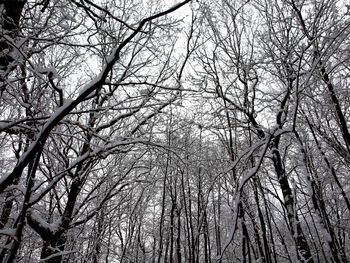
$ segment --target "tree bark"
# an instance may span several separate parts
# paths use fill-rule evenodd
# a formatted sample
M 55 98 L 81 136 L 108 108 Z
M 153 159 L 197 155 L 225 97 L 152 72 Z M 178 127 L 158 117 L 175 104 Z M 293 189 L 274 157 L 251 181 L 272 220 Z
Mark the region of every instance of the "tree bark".
M 20 17 L 25 4 L 26 4 L 27 0 L 0 0 L 0 6 L 3 5 L 5 15 L 0 21 L 1 25 L 0 26 L 0 30 L 1 30 L 0 34 L 6 35 L 13 39 L 18 35 Z M 8 66 L 13 60 L 13 59 L 9 53 L 12 48 L 10 44 L 5 40 L 0 40 L 0 70 L 6 70 Z

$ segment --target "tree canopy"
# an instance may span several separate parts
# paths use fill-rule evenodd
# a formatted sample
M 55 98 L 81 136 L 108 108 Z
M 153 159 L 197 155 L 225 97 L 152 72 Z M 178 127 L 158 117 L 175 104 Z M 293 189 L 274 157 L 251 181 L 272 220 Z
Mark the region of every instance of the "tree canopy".
M 258 262 L 267 263 L 290 262 L 327 262 L 344 263 L 350 261 L 350 179 L 349 85 L 350 81 L 350 7 L 340 0 L 218 0 L 182 0 L 175 1 L 153 0 L 72 0 L 0 0 L 0 259 L 1 263 L 20 262 L 93 262 L 143 263 Z

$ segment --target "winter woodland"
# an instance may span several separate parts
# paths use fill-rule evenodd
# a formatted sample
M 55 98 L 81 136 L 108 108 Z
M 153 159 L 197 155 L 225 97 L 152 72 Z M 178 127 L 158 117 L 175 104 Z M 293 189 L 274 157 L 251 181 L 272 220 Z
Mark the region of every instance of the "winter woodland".
M 60 262 L 99 263 L 219 263 L 240 262 L 244 263 L 315 262 L 344 263 L 350 260 L 350 5 L 338 0 L 45 0 L 0 0 L 0 263 Z

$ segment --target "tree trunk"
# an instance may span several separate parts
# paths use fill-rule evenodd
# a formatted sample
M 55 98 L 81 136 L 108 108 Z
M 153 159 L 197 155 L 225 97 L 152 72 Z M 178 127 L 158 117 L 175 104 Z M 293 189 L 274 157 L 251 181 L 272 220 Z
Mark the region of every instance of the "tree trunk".
M 19 28 L 20 17 L 25 4 L 28 0 L 4 0 L 0 2 L 1 6 L 3 3 L 5 15 L 1 22 L 2 22 L 2 30 L 1 35 L 6 34 L 13 39 L 17 36 Z M 6 40 L 0 40 L 0 70 L 6 70 L 8 66 L 13 60 L 12 56 L 8 54 L 13 47 L 8 44 Z
M 301 227 L 296 210 L 295 211 L 294 202 L 295 202 L 293 193 L 289 184 L 282 162 L 280 153 L 278 147 L 279 138 L 275 138 L 273 142 L 272 150 L 273 158 L 272 156 L 274 166 L 276 173 L 281 189 L 284 200 L 284 205 L 287 211 L 287 215 L 289 226 L 290 231 L 292 236 L 295 240 L 298 252 L 298 256 L 300 260 L 312 263 L 314 262 L 312 256 L 311 251 Z

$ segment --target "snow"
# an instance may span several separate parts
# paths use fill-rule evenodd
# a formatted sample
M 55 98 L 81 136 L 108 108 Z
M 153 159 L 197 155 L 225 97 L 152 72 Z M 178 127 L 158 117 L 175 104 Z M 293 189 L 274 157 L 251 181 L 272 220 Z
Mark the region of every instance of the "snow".
M 30 214 L 31 217 L 33 221 L 36 221 L 39 225 L 47 230 L 52 233 L 54 233 L 59 230 L 60 223 L 61 222 L 57 221 L 53 223 L 49 223 L 40 216 L 39 212 L 35 211 L 31 211 Z

